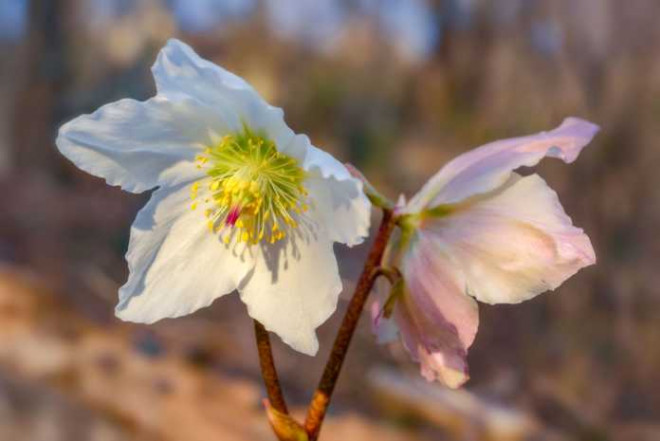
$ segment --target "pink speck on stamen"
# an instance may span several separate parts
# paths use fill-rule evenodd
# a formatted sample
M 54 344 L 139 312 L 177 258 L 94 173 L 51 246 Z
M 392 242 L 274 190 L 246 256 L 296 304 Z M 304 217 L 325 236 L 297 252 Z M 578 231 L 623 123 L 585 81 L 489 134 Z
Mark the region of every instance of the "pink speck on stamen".
M 228 214 L 226 220 L 226 224 L 230 226 L 234 226 L 236 223 L 240 215 L 240 211 L 241 211 L 239 207 L 233 207 Z

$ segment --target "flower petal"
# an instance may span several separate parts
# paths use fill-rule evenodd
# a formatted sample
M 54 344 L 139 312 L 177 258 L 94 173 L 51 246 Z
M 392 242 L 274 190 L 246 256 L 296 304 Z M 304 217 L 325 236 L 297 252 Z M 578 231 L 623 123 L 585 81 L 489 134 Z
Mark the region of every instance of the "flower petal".
M 457 388 L 464 384 L 469 378 L 467 359 L 467 351 L 461 346 L 457 337 L 451 329 L 436 323 L 428 323 L 424 312 L 409 295 L 403 300 L 394 311 L 394 319 L 398 325 L 404 346 L 414 360 L 420 364 L 420 372 L 427 381 L 437 381 L 451 388 Z
M 120 301 L 116 310 L 117 316 L 124 320 L 136 322 L 151 323 L 164 318 L 181 316 L 211 304 L 213 300 L 233 291 L 254 266 L 254 260 L 246 253 L 241 253 L 235 247 L 223 244 L 218 236 L 208 231 L 203 213 L 189 209 L 189 188 L 184 185 L 172 188 L 166 187 L 156 190 L 146 206 L 139 212 L 131 230 L 130 246 L 126 257 L 129 267 L 129 279 L 119 292 Z
M 200 106 L 189 100 L 184 100 L 174 103 L 162 97 L 156 97 L 144 102 L 126 99 L 103 106 L 91 115 L 83 115 L 61 126 L 56 143 L 60 151 L 77 166 L 92 175 L 105 178 L 108 184 L 121 186 L 124 190 L 138 193 L 160 185 L 174 185 L 187 182 L 202 174 L 195 167 L 193 161 L 195 154 L 202 148 L 198 145 L 208 140 L 209 130 L 222 127 L 223 121 L 212 117 Z
M 384 295 L 379 295 L 377 299 L 373 301 L 370 307 L 370 312 L 372 328 L 372 331 L 376 336 L 377 343 L 382 344 L 386 344 L 395 342 L 399 335 L 399 330 L 394 321 L 390 318 L 385 317 L 383 314 L 383 308 L 387 297 Z M 375 288 L 375 291 L 380 292 L 384 292 L 384 290 L 379 288 Z
M 231 109 L 236 115 L 233 125 L 233 131 L 239 130 L 243 122 L 255 131 L 263 131 L 274 141 L 281 152 L 302 160 L 306 152 L 296 149 L 298 145 L 291 142 L 294 134 L 284 121 L 282 109 L 269 105 L 246 81 L 215 64 L 200 57 L 187 44 L 175 39 L 170 39 L 159 55 L 152 69 L 158 92 L 174 101 L 190 97 L 212 108 Z
M 582 150 L 591 140 L 599 130 L 598 126 L 587 121 L 572 117 L 564 120 L 560 126 L 553 130 L 532 135 L 493 142 L 468 152 L 451 161 L 434 176 L 429 181 L 410 202 L 406 210 L 408 213 L 418 212 L 427 207 L 459 202 L 471 196 L 488 192 L 505 183 L 513 170 L 523 166 L 533 166 L 546 156 L 557 157 L 568 163 L 573 162 Z
M 428 222 L 423 228 L 436 231 L 442 238 L 446 251 L 464 272 L 469 294 L 486 303 L 517 303 L 531 298 L 547 290 L 554 289 L 580 269 L 595 263 L 595 255 L 589 239 L 580 228 L 574 227 L 571 220 L 565 213 L 555 192 L 537 174 L 522 178 L 514 173 L 509 182 L 501 188 L 468 204 L 449 216 Z
M 296 234 L 288 236 L 287 240 L 255 248 L 259 254 L 255 269 L 245 280 L 239 288 L 241 298 L 248 308 L 249 315 L 260 322 L 269 330 L 279 335 L 282 340 L 296 350 L 309 355 L 314 355 L 318 349 L 318 341 L 314 330 L 334 312 L 342 286 L 333 249 L 333 243 L 324 227 L 324 222 L 310 218 L 306 222 L 300 221 L 300 226 L 295 230 Z M 317 212 L 313 210 L 308 213 L 314 217 Z
M 310 145 L 303 167 L 309 172 L 310 176 L 305 183 L 314 204 L 322 221 L 326 226 L 330 240 L 352 246 L 362 243 L 364 238 L 368 236 L 370 223 L 371 205 L 362 188 L 362 183 L 350 175 L 346 167 L 329 154 L 317 148 Z
M 464 293 L 465 282 L 459 270 L 444 253 L 438 240 L 432 232 L 420 231 L 413 240 L 414 241 L 404 259 L 402 270 L 407 287 L 418 304 L 424 308 L 429 316 L 434 318 L 438 322 L 443 322 L 451 327 L 459 338 L 463 347 L 467 350 L 471 345 L 476 335 L 478 324 L 478 310 L 476 302 Z
M 406 349 L 414 360 L 420 363 L 422 375 L 429 381 L 437 380 L 450 387 L 459 387 L 469 378 L 466 358 L 468 349 L 474 341 L 478 326 L 478 308 L 475 301 L 464 293 L 464 282 L 461 274 L 452 262 L 446 258 L 433 233 L 422 231 L 414 238 L 403 260 L 403 274 L 407 289 L 402 299 L 397 302 L 392 319 L 398 327 Z M 388 320 L 381 317 L 377 323 L 378 331 L 386 335 L 390 333 Z

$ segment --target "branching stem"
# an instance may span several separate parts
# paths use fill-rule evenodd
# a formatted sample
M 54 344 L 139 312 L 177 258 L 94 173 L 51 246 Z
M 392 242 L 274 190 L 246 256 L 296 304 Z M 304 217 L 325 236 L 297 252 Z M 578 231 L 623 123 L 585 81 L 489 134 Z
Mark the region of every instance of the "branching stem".
M 381 274 L 389 278 L 392 274 L 380 267 L 386 247 L 395 224 L 392 210 L 384 209 L 380 226 L 366 261 L 365 265 L 343 319 L 321 379 L 314 394 L 308 409 L 307 417 L 304 425 L 311 441 L 315 441 L 318 437 L 326 413 L 349 346 L 365 304 L 377 276 Z
M 304 427 L 310 441 L 316 441 L 323 422 L 338 378 L 351 341 L 368 297 L 378 276 L 384 276 L 393 284 L 400 280 L 401 276 L 398 270 L 381 266 L 384 253 L 391 234 L 396 224 L 393 211 L 389 209 L 384 209 L 382 220 L 354 292 L 339 329 L 321 379 L 310 403 Z M 283 395 L 274 363 L 270 341 L 268 333 L 261 323 L 255 320 L 254 325 L 262 376 L 265 384 L 269 401 L 273 408 L 281 414 L 288 416 L 288 410 Z

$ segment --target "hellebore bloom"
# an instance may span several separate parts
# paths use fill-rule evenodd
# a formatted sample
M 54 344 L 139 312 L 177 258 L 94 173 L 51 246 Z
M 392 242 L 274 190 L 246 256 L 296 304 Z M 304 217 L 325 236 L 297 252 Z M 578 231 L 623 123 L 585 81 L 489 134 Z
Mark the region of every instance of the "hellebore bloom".
M 598 126 L 576 118 L 568 118 L 556 129 L 534 135 L 493 142 L 459 156 L 444 167 L 407 203 L 400 206 L 402 233 L 388 251 L 388 263 L 400 267 L 405 288 L 393 292 L 384 307 L 374 305 L 375 328 L 382 340 L 398 328 L 406 349 L 421 366 L 421 373 L 428 381 L 437 380 L 451 387 L 460 387 L 468 378 L 466 356 L 478 329 L 478 310 L 476 300 L 490 304 L 522 302 L 557 287 L 580 269 L 595 263 L 595 254 L 589 239 L 582 230 L 574 226 L 564 211 L 555 192 L 536 174 L 524 177 L 514 172 L 518 167 L 535 165 L 546 156 L 559 158 L 568 163 L 573 162 L 598 131 Z
M 132 225 L 127 259 L 130 275 L 120 290 L 116 314 L 123 320 L 148 323 L 188 314 L 237 289 L 250 314 L 299 352 L 314 354 L 319 347 L 314 330 L 332 314 L 342 287 L 332 243 L 359 244 L 368 233 L 370 207 L 361 186 L 335 158 L 311 145 L 306 135 L 296 135 L 284 122 L 282 110 L 266 103 L 246 81 L 197 55 L 188 45 L 171 39 L 160 53 L 152 69 L 158 95 L 144 102 L 126 99 L 104 106 L 92 114 L 79 117 L 61 127 L 57 141 L 58 149 L 79 168 L 129 192 L 137 193 L 158 187 Z

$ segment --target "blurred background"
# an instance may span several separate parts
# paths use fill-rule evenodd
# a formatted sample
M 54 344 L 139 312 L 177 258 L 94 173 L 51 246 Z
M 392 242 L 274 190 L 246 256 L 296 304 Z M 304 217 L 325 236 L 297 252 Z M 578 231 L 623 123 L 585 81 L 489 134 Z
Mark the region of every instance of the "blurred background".
M 469 357 L 472 378 L 465 389 L 454 392 L 423 381 L 400 347 L 377 347 L 364 317 L 345 366 L 322 440 L 660 440 L 660 172 L 660 3 L 656 0 L 320 0 L 0 0 L 0 394 L 0 441 L 231 440 L 273 440 L 261 409 L 262 388 L 250 322 L 237 296 L 228 296 L 192 316 L 148 326 L 124 324 L 113 317 L 117 289 L 128 277 L 124 254 L 133 217 L 148 196 L 127 194 L 79 171 L 58 154 L 54 144 L 57 128 L 69 119 L 122 97 L 145 99 L 155 92 L 149 68 L 167 37 L 182 38 L 204 56 L 247 79 L 272 103 L 284 108 L 288 124 L 343 160 L 352 162 L 390 196 L 411 194 L 449 158 L 487 141 L 549 129 L 571 114 L 599 123 L 604 129 L 573 166 L 547 159 L 539 171 L 558 192 L 567 212 L 591 237 L 600 261 L 552 292 L 518 306 L 481 306 L 481 329 Z M 294 408 L 303 409 L 319 376 L 341 315 L 337 314 L 319 330 L 323 347 L 316 359 L 293 353 L 274 337 L 275 354 L 287 395 Z M 337 246 L 346 293 L 350 293 L 368 246 L 351 249 Z

